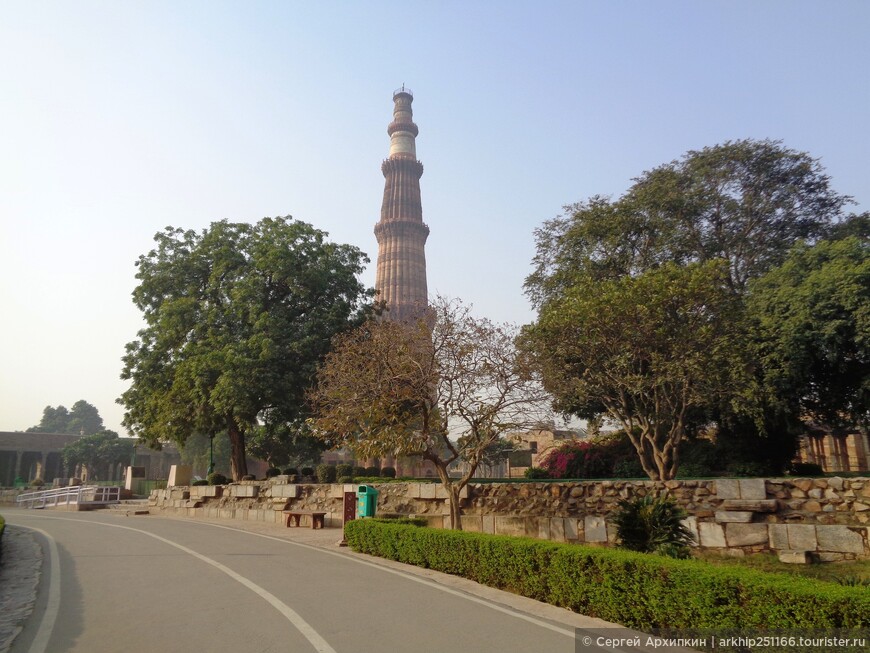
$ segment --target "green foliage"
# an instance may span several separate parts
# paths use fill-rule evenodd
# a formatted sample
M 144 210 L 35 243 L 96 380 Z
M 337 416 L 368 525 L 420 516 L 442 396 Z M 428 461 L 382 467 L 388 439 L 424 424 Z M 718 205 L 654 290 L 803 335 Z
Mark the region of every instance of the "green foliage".
M 674 558 L 690 558 L 689 547 L 695 538 L 683 522 L 687 515 L 671 498 L 647 496 L 628 501 L 623 499 L 619 504 L 620 509 L 613 517 L 621 547 L 629 550 L 647 553 L 655 553 Z
M 266 470 L 265 475 L 266 478 L 272 478 L 281 474 L 281 470 L 275 467 L 271 467 Z
M 680 464 L 677 475 L 677 478 L 697 478 L 708 477 L 713 474 L 713 470 L 706 464 L 689 462 Z
M 306 466 L 301 468 L 301 475 L 305 477 L 311 477 L 315 475 L 315 471 L 314 467 Z
M 226 431 L 216 433 L 212 439 L 207 434 L 197 433 L 193 434 L 179 446 L 182 462 L 193 466 L 195 471 L 205 474 L 208 469 L 213 447 L 214 471 L 220 470 L 225 473 L 231 469 L 230 454 L 231 444 Z
M 41 487 L 45 485 L 45 481 L 41 478 L 36 477 L 38 478 L 35 478 L 30 481 L 30 485 L 36 487 Z
M 209 485 L 225 485 L 229 483 L 229 479 L 224 475 L 220 473 L 214 472 L 208 475 L 207 480 Z
M 208 479 L 197 479 L 191 482 L 191 486 L 206 486 L 210 485 Z
M 349 464 L 337 464 L 336 467 L 336 473 L 337 477 L 352 477 L 354 474 L 354 467 Z
M 614 478 L 621 478 L 626 479 L 647 477 L 640 463 L 636 458 L 628 458 L 617 461 L 614 465 L 612 474 Z
M 316 469 L 316 475 L 319 483 L 334 483 L 337 476 L 337 471 L 335 466 L 327 464 L 319 464 Z
M 122 377 L 132 382 L 119 400 L 125 407 L 124 425 L 142 440 L 154 445 L 167 439 L 181 443 L 195 433 L 214 433 L 226 430 L 230 438 L 232 475 L 237 479 L 246 473 L 245 440 L 247 432 L 261 421 L 268 425 L 290 424 L 308 416 L 305 395 L 334 335 L 358 323 L 368 312 L 371 295 L 357 279 L 368 259 L 357 247 L 327 242 L 327 234 L 305 223 L 286 218 L 266 218 L 254 224 L 215 222 L 201 232 L 169 228 L 155 236 L 156 248 L 139 258 L 134 303 L 143 313 L 146 325 L 126 347 Z
M 283 473 L 284 475 L 293 476 L 297 476 L 299 473 L 298 469 L 294 467 L 284 468 Z
M 727 271 L 721 260 L 681 267 L 670 262 L 636 277 L 627 276 L 605 281 L 579 280 L 560 297 L 540 307 L 538 321 L 525 330 L 523 343 L 541 365 L 547 386 L 557 399 L 557 408 L 588 417 L 600 410 L 621 425 L 629 437 L 648 477 L 658 481 L 675 476 L 680 443 L 686 438 L 690 415 L 711 405 L 730 401 L 735 407 L 754 387 L 748 369 L 739 301 L 728 290 L 724 280 Z
M 754 629 L 797 628 L 870 628 L 870 596 L 865 589 L 732 567 L 715 567 L 697 560 L 677 560 L 661 556 L 528 539 L 407 526 L 370 519 L 349 521 L 345 526 L 345 537 L 353 550 L 452 574 L 577 612 L 641 630 L 653 628 L 743 628 Z
M 364 467 L 360 466 L 355 466 L 353 469 L 352 475 L 355 477 L 363 476 L 367 475 L 368 470 Z
M 773 393 L 798 413 L 834 427 L 862 424 L 870 426 L 870 238 L 852 236 L 836 241 L 822 241 L 812 246 L 800 244 L 791 251 L 784 262 L 751 285 L 748 306 L 758 334 L 758 356 L 764 368 L 764 378 Z
M 29 428 L 26 432 L 53 433 L 83 435 L 92 435 L 104 430 L 103 420 L 96 407 L 83 400 L 79 400 L 73 404 L 71 411 L 61 405 L 56 408 L 49 406 L 45 407 L 42 418 L 39 424 Z
M 370 477 L 380 477 L 380 469 L 374 466 L 370 466 L 365 468 L 364 473 L 362 475 Z
M 539 467 L 528 467 L 524 472 L 524 477 L 528 479 L 549 479 L 550 475 L 547 470 Z
M 242 476 L 240 480 L 245 481 L 254 481 L 256 480 L 256 476 L 252 474 L 247 474 Z
M 337 477 L 337 482 L 343 484 L 348 484 L 353 483 L 354 479 L 354 477 L 350 475 L 343 475 L 345 476 L 341 476 Z
M 90 480 L 107 477 L 109 467 L 118 464 L 129 464 L 135 447 L 135 441 L 130 438 L 121 438 L 113 431 L 106 430 L 95 434 L 83 436 L 62 448 L 61 455 L 65 464 L 70 467 L 80 464 L 87 466 Z
M 306 464 L 315 464 L 319 462 L 322 454 L 328 447 L 326 443 L 312 435 L 310 428 L 305 421 L 298 420 L 289 424 L 270 424 L 253 427 L 246 436 L 246 449 L 248 454 L 253 457 L 267 462 L 274 467 L 283 467 L 291 465 L 300 466 Z
M 812 477 L 823 476 L 824 472 L 821 465 L 814 463 L 793 463 L 789 469 L 789 473 L 791 476 Z
M 387 478 L 396 478 L 396 469 L 392 467 L 382 467 L 380 474 L 381 476 Z
M 754 478 L 763 477 L 769 475 L 769 468 L 762 463 L 750 461 L 737 461 L 726 464 L 726 472 L 731 476 L 737 477 Z

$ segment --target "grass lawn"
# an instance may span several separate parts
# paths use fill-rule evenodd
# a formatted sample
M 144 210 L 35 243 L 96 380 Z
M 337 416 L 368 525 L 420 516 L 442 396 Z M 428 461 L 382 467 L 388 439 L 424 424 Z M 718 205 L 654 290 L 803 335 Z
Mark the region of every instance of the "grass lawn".
M 775 554 L 767 553 L 736 557 L 704 552 L 698 558 L 715 565 L 745 566 L 767 572 L 795 575 L 845 584 L 864 584 L 870 587 L 870 560 L 866 560 L 832 563 L 822 563 L 802 565 L 781 563 Z

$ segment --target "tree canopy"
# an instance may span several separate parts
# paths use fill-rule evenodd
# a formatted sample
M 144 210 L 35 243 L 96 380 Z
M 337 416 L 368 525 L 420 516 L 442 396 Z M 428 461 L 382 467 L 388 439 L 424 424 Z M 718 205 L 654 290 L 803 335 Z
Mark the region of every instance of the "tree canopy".
M 763 437 L 771 447 L 754 447 L 754 453 L 776 467 L 792 455 L 800 383 L 777 383 L 762 367 L 775 359 L 758 355 L 761 335 L 747 319 L 747 297 L 754 292 L 759 303 L 775 296 L 772 292 L 750 291 L 753 282 L 784 263 L 795 245 L 812 246 L 824 238 L 866 230 L 867 214 L 844 220 L 843 210 L 852 198 L 836 193 L 819 162 L 805 153 L 790 150 L 777 141 L 740 140 L 686 153 L 682 158 L 641 174 L 625 194 L 615 200 L 598 196 L 567 207 L 564 214 L 539 228 L 533 273 L 526 280 L 526 292 L 538 310 L 538 321 L 530 329 L 528 342 L 545 366 L 545 379 L 560 408 L 588 419 L 605 414 L 625 424 L 646 420 L 650 433 L 668 432 L 679 441 L 672 428 L 717 423 L 720 431 L 757 441 Z M 671 404 L 666 411 L 649 411 L 647 392 Z M 674 467 L 661 447 L 657 475 L 672 474 Z M 753 377 L 738 384 L 723 371 L 729 364 Z M 695 333 L 685 327 L 704 316 L 708 330 Z M 613 391 L 621 394 L 621 419 L 616 417 Z M 633 332 L 609 323 L 619 319 L 636 326 Z M 599 377 L 603 358 L 613 376 L 609 379 Z M 586 329 L 568 324 L 568 314 Z M 706 384 L 702 394 L 691 391 Z
M 839 240 L 824 240 L 813 246 L 800 244 L 791 251 L 783 264 L 772 270 L 752 284 L 748 305 L 758 336 L 758 351 L 766 379 L 777 395 L 796 404 L 795 409 L 803 416 L 836 428 L 870 424 L 870 241 L 867 237 L 849 236 Z
M 621 425 L 631 440 L 645 472 L 653 479 L 673 479 L 679 463 L 678 452 L 693 410 L 718 402 L 732 401 L 750 389 L 749 365 L 740 346 L 741 322 L 733 319 L 741 308 L 725 285 L 726 265 L 720 260 L 681 267 L 671 263 L 641 275 L 575 285 L 558 301 L 549 302 L 540 312 L 537 323 L 526 329 L 524 341 L 543 371 L 546 386 L 557 398 L 557 405 L 561 410 L 585 416 L 602 412 Z
M 192 433 L 228 432 L 231 444 L 232 475 L 236 480 L 245 474 L 245 433 L 259 423 L 276 424 L 292 422 L 306 416 L 305 391 L 313 382 L 317 367 L 329 349 L 332 336 L 359 323 L 370 310 L 372 293 L 357 280 L 368 258 L 356 247 L 328 242 L 326 232 L 289 218 L 265 218 L 256 224 L 216 222 L 200 233 L 169 227 L 155 236 L 156 248 L 139 258 L 134 303 L 143 313 L 147 325 L 127 347 L 122 377 L 132 384 L 119 400 L 125 407 L 124 425 L 144 441 L 154 445 L 164 441 L 184 442 Z
M 63 404 L 55 408 L 49 405 L 44 408 L 42 418 L 39 424 L 29 428 L 26 432 L 52 433 L 84 435 L 91 435 L 104 430 L 103 420 L 99 414 L 97 408 L 84 400 L 79 400 L 73 404 L 70 411 Z
M 371 320 L 357 330 L 339 336 L 318 375 L 318 385 L 310 394 L 316 417 L 311 420 L 315 433 L 333 446 L 350 448 L 362 458 L 386 456 L 417 455 L 433 463 L 451 501 L 451 522 L 454 528 L 461 528 L 459 494 L 500 436 L 540 419 L 546 396 L 526 358 L 518 353 L 514 345 L 516 328 L 473 317 L 467 307 L 458 302 L 439 298 L 433 304 L 430 317 L 415 322 Z M 460 479 L 451 479 L 447 468 L 455 462 L 465 462 L 465 470 Z
M 129 438 L 121 438 L 113 431 L 105 430 L 98 433 L 83 436 L 74 442 L 67 445 L 60 452 L 66 466 L 73 466 L 83 464 L 87 468 L 89 480 L 108 477 L 109 467 L 116 464 L 130 464 L 135 445 L 134 440 Z

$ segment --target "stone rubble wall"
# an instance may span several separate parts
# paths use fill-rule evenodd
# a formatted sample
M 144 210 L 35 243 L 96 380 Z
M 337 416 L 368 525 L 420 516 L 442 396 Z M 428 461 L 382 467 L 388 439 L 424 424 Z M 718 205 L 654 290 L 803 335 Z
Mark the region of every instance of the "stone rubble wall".
M 774 550 L 783 559 L 799 562 L 810 560 L 835 561 L 870 557 L 870 478 L 677 480 L 664 482 L 642 481 L 607 481 L 471 484 L 462 490 L 464 530 L 600 545 L 615 544 L 617 530 L 607 517 L 617 510 L 620 500 L 652 495 L 670 495 L 690 515 L 686 521 L 700 547 L 735 555 Z M 153 507 L 195 517 L 238 519 L 282 523 L 282 509 L 326 511 L 326 526 L 341 527 L 344 493 L 356 491 L 356 485 L 288 484 L 284 476 L 266 481 L 253 481 L 225 486 L 176 487 L 152 492 L 149 503 Z M 449 507 L 445 489 L 433 483 L 378 483 L 378 514 L 426 517 L 432 527 L 449 526 Z

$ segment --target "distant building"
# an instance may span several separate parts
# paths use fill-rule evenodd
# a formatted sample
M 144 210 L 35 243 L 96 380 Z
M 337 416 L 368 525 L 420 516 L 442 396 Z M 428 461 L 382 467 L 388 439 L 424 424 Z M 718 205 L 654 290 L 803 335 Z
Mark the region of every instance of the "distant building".
M 808 433 L 800 438 L 800 447 L 798 458 L 800 462 L 817 464 L 821 466 L 824 472 L 865 472 L 870 471 L 870 442 L 868 442 L 868 434 L 857 429 L 835 430 L 823 425 L 809 424 Z
M 527 467 L 540 467 L 542 462 L 549 452 L 567 442 L 584 440 L 589 436 L 584 429 L 556 429 L 554 425 L 549 425 L 523 432 L 512 433 L 507 436 L 517 443 L 517 450 L 509 458 L 510 464 L 509 477 L 522 477 Z
M 74 477 L 87 479 L 87 470 L 79 466 L 70 469 L 64 465 L 61 452 L 64 447 L 75 442 L 82 436 L 62 434 L 22 432 L 0 432 L 0 487 L 12 487 L 18 478 L 27 483 L 39 477 L 48 485 L 57 478 L 67 478 Z M 165 445 L 161 451 L 156 451 L 137 444 L 135 448 L 135 466 L 146 468 L 146 479 L 167 479 L 170 466 L 181 462 L 178 450 L 173 445 Z M 110 469 L 108 478 L 99 480 L 122 481 L 125 465 L 119 464 Z

